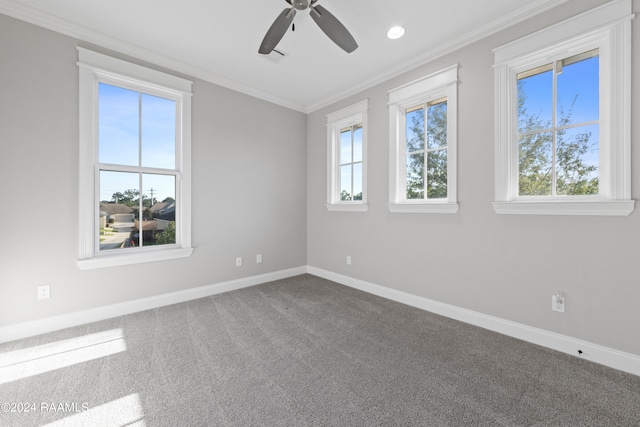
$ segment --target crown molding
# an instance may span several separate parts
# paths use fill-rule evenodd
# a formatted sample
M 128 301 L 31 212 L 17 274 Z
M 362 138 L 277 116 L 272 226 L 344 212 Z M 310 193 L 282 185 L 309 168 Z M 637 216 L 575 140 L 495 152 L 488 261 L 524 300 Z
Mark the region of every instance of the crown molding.
M 332 104 L 404 73 L 505 29 L 525 20 L 565 3 L 570 0 L 533 0 L 525 6 L 462 36 L 388 70 L 374 77 L 349 86 L 344 90 L 307 104 L 283 98 L 263 90 L 242 83 L 230 78 L 166 56 L 114 37 L 109 36 L 13 0 L 0 0 L 0 13 L 71 37 L 145 61 L 246 94 L 265 101 L 307 114 Z
M 482 39 L 492 35 L 558 6 L 570 0 L 536 0 L 529 3 L 525 6 L 485 25 L 441 45 L 437 48 L 425 52 L 419 56 L 389 69 L 383 73 L 354 85 L 350 85 L 349 88 L 325 98 L 318 100 L 307 106 L 307 113 L 311 113 L 334 103 L 384 82 L 467 46 Z
M 0 0 L 0 13 L 13 18 L 62 34 L 99 47 L 112 50 L 128 56 L 160 66 L 196 78 L 275 104 L 304 113 L 308 112 L 307 107 L 302 104 L 244 84 L 235 80 L 172 58 L 154 51 L 136 45 L 121 39 L 115 38 L 42 11 L 14 0 Z

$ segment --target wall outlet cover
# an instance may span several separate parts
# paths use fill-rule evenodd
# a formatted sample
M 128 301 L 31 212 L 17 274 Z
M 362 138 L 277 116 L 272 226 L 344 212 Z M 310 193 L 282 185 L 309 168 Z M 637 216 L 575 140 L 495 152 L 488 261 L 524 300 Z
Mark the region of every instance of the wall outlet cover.
M 552 310 L 555 311 L 563 313 L 565 312 L 565 297 L 560 295 L 553 295 L 552 298 Z

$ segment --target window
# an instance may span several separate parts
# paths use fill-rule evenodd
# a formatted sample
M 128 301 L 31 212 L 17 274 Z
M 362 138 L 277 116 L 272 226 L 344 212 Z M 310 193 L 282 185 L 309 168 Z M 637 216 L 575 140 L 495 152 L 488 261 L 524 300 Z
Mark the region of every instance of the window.
M 457 99 L 457 65 L 456 65 L 389 92 L 390 138 L 390 190 L 389 211 L 394 212 L 437 213 L 454 213 L 458 211 L 456 191 Z
M 84 49 L 79 48 L 80 84 L 80 255 L 78 265 L 83 269 L 104 267 L 184 257 L 191 255 L 189 202 L 190 198 L 190 94 L 191 82 Z
M 516 74 L 517 95 L 518 197 L 595 195 L 599 194 L 599 55 L 599 49 L 592 50 L 562 59 Z
M 331 211 L 367 211 L 366 184 L 366 139 L 367 132 L 366 128 L 368 101 L 365 100 L 327 115 L 328 148 L 327 173 L 328 178 L 327 189 L 327 209 Z
M 350 126 L 340 130 L 340 153 L 339 157 L 340 173 L 340 201 L 362 201 L 363 196 L 362 185 L 362 167 L 363 163 L 362 152 L 362 124 Z
M 628 215 L 634 209 L 634 201 L 630 199 L 630 31 L 631 4 L 624 0 L 599 7 L 569 20 L 499 48 L 495 50 L 496 126 L 496 191 L 494 209 L 500 214 Z
M 405 110 L 405 168 L 404 192 L 407 200 L 435 200 L 447 198 L 447 108 L 447 98 L 443 98 L 411 107 Z

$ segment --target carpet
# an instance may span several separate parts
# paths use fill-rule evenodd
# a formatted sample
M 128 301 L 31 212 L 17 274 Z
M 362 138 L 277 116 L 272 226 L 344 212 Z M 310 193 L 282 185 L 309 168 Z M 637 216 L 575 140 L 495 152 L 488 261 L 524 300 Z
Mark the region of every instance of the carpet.
M 0 345 L 0 425 L 5 426 L 126 426 L 640 426 L 640 377 L 619 371 L 388 300 L 307 274 L 252 287 L 72 328 Z

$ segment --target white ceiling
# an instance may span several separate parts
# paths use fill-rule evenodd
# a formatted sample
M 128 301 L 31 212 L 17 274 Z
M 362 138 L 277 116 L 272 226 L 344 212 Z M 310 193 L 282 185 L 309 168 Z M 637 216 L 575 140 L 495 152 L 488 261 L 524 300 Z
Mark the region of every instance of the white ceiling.
M 295 16 L 295 32 L 288 31 L 277 48 L 289 54 L 279 62 L 259 54 L 257 50 L 265 33 L 278 14 L 289 5 L 283 0 L 124 0 L 95 1 L 83 0 L 0 0 L 0 12 L 86 41 L 304 112 L 309 112 L 394 76 L 455 48 L 514 24 L 569 0 L 322 0 L 318 2 L 336 16 L 350 30 L 360 47 L 349 55 L 341 50 L 317 27 L 306 10 Z M 406 35 L 398 40 L 388 40 L 385 33 L 393 24 L 406 27 Z

